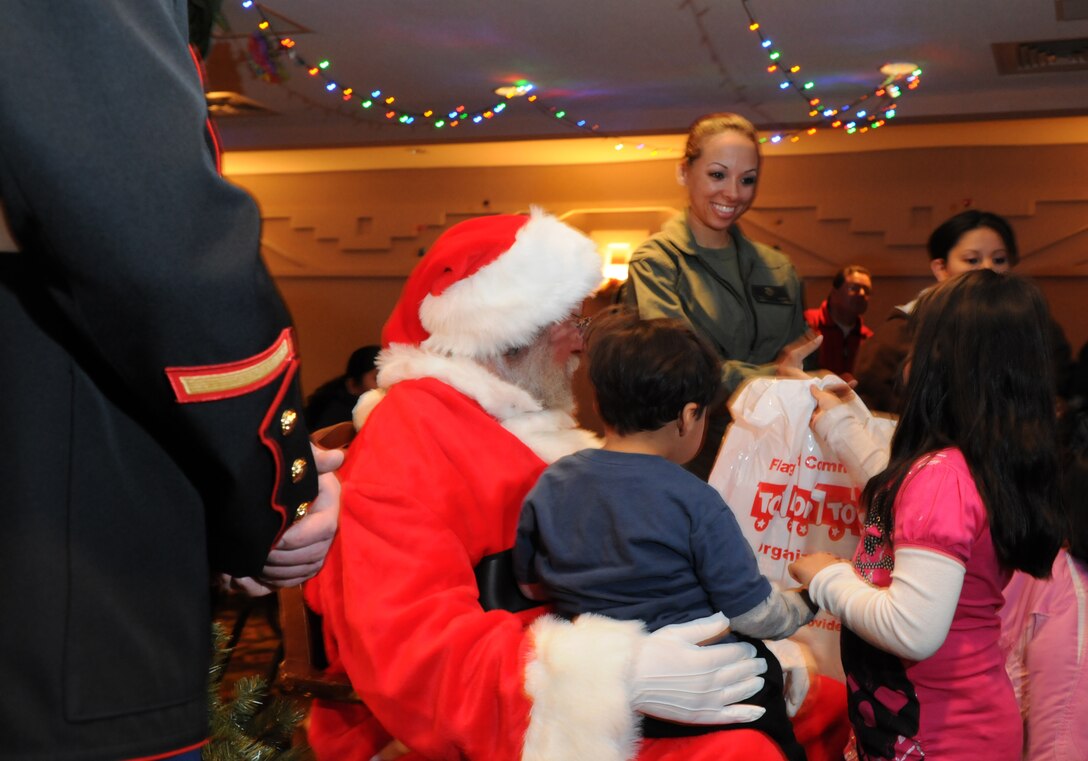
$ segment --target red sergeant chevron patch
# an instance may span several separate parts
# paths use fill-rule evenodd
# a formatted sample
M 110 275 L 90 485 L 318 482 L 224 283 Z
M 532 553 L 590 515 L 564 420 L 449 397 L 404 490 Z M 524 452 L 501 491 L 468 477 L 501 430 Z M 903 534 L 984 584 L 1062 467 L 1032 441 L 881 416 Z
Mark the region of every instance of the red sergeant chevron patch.
M 271 382 L 296 360 L 296 351 L 292 330 L 288 328 L 283 330 L 274 343 L 267 349 L 252 357 L 235 362 L 215 365 L 165 368 L 165 372 L 171 384 L 178 402 L 189 403 L 213 401 L 243 395 Z

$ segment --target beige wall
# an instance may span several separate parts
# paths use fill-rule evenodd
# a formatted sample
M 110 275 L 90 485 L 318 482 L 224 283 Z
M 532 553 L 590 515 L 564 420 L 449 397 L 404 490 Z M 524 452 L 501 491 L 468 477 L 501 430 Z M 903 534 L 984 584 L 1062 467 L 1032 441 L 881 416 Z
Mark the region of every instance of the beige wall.
M 682 189 L 675 183 L 674 158 L 622 163 L 570 165 L 401 168 L 310 172 L 286 171 L 230 174 L 233 180 L 253 193 L 262 207 L 264 254 L 296 319 L 304 359 L 303 384 L 308 393 L 327 377 L 339 374 L 354 347 L 379 340 L 381 326 L 417 258 L 447 225 L 481 213 L 522 211 L 535 203 L 589 231 L 605 229 L 655 230 L 661 219 L 684 204 Z M 766 157 L 758 199 L 742 223 L 750 237 L 778 246 L 789 255 L 806 281 L 806 300 L 813 306 L 825 296 L 831 275 L 843 264 L 860 263 L 873 270 L 875 286 L 870 322 L 880 322 L 892 305 L 906 301 L 931 281 L 924 244 L 932 227 L 966 206 L 995 211 L 1010 217 L 1022 246 L 1020 272 L 1040 279 L 1054 312 L 1076 349 L 1088 339 L 1088 135 L 1084 142 L 1064 145 L 952 146 Z

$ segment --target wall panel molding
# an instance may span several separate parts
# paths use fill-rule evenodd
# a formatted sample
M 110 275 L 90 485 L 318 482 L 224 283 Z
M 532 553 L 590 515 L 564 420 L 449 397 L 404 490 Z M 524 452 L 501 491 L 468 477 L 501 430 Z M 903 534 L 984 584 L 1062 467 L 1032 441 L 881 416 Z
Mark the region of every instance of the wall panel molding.
M 833 273 L 844 264 L 861 263 L 875 273 L 874 315 L 882 315 L 892 304 L 907 300 L 931 278 L 924 244 L 934 226 L 963 208 L 982 208 L 1009 216 L 1021 242 L 1021 272 L 1041 279 L 1051 296 L 1055 314 L 1078 346 L 1088 338 L 1083 294 L 1088 294 L 1088 144 L 904 148 L 864 152 L 766 156 L 756 202 L 741 224 L 750 236 L 783 250 L 808 282 L 807 299 L 818 304 Z M 483 214 L 523 212 L 535 203 L 589 231 L 616 226 L 616 214 L 684 207 L 674 159 L 605 164 L 358 169 L 349 171 L 244 173 L 230 178 L 253 194 L 263 210 L 263 254 L 295 314 L 304 347 L 320 346 L 329 356 L 309 364 L 307 383 L 314 369 L 342 372 L 341 361 L 359 344 L 375 340 L 399 284 L 438 235 L 452 223 Z M 322 307 L 322 292 L 357 293 L 361 305 L 369 292 L 380 293 L 381 307 L 351 307 L 352 299 L 339 301 L 333 318 Z M 336 341 L 313 335 L 339 329 L 332 321 L 353 323 L 354 332 Z

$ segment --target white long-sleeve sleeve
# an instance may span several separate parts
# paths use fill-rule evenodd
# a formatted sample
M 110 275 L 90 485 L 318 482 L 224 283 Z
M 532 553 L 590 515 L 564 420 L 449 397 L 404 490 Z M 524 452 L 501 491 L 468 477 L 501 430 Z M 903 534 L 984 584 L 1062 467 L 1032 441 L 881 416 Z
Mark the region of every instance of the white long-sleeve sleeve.
M 844 625 L 876 647 L 905 659 L 921 660 L 934 654 L 945 641 L 957 606 L 965 574 L 965 566 L 943 554 L 919 548 L 896 549 L 891 585 L 884 588 L 873 587 L 858 576 L 850 564 L 839 563 L 826 567 L 814 576 L 809 586 L 809 595 L 822 608 L 840 617 Z
M 886 468 L 890 453 L 886 434 L 882 436 L 874 427 L 879 423 L 871 415 L 864 419 L 860 417 L 854 407 L 848 404 L 840 404 L 825 411 L 817 416 L 813 424 L 814 431 L 831 449 L 847 469 L 851 477 L 860 488 L 871 478 Z
M 799 590 L 775 590 L 762 602 L 748 611 L 730 618 L 730 627 L 738 633 L 763 639 L 780 639 L 790 636 L 800 627 L 808 623 L 814 618 L 816 611 L 805 602 Z

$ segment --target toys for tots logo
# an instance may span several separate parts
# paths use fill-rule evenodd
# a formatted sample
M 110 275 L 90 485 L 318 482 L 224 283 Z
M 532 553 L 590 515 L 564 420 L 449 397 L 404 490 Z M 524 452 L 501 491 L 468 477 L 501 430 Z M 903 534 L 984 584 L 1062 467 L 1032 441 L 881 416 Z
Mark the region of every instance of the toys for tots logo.
M 831 540 L 841 539 L 848 532 L 860 536 L 859 513 L 857 503 L 859 493 L 856 488 L 827 482 L 820 477 L 824 474 L 845 474 L 845 468 L 841 463 L 822 460 L 810 455 L 796 461 L 787 461 L 776 458 L 770 462 L 768 480 L 758 483 L 751 509 L 755 530 L 765 531 L 776 516 L 786 520 L 789 531 L 800 536 L 807 535 L 811 525 L 826 526 Z M 796 473 L 800 466 L 803 472 Z

